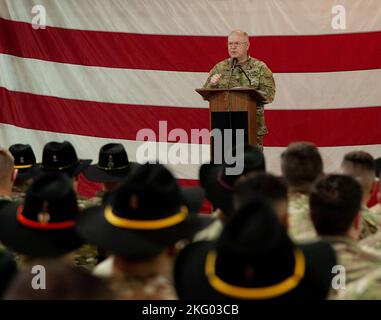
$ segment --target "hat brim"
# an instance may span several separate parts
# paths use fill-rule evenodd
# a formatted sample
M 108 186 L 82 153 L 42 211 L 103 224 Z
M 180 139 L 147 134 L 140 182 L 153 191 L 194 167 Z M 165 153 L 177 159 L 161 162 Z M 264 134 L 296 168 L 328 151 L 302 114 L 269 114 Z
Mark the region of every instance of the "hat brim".
M 18 184 L 33 178 L 37 176 L 38 174 L 38 165 L 34 165 L 33 167 L 25 169 L 18 169 L 17 178 L 16 176 L 15 184 Z
M 205 190 L 200 187 L 181 187 L 180 189 L 185 203 L 191 212 L 198 213 L 200 210 L 202 206 L 205 199 Z
M 83 171 L 91 164 L 92 160 L 90 159 L 82 159 L 84 160 L 79 160 L 77 164 L 67 169 L 59 170 L 52 168 L 53 169 L 48 169 L 43 167 L 41 163 L 38 168 L 39 174 L 47 173 L 52 172 L 63 172 L 69 175 L 70 176 L 76 176 Z
M 223 169 L 223 165 L 211 164 L 207 163 L 202 165 L 200 169 L 199 176 L 200 182 L 202 186 L 206 192 L 206 197 L 212 204 L 215 209 L 220 209 L 226 213 L 232 208 L 232 191 L 225 188 L 218 182 L 218 176 L 219 172 Z
M 104 215 L 104 206 L 86 209 L 78 220 L 76 226 L 78 233 L 88 242 L 98 246 L 104 250 L 130 257 L 147 257 L 156 255 L 163 251 L 164 249 L 180 240 L 191 239 L 196 233 L 210 225 L 214 220 L 210 217 L 204 217 L 194 213 L 189 213 L 188 217 L 183 221 L 171 227 L 153 230 L 138 230 L 116 227 L 107 222 Z
M 102 169 L 96 164 L 88 166 L 83 172 L 84 176 L 89 180 L 100 183 L 111 182 L 123 182 L 127 176 L 131 171 L 132 170 L 138 166 L 139 164 L 134 162 L 130 162 L 128 166 L 126 168 L 119 170 L 111 170 L 107 171 Z
M 29 228 L 24 226 L 17 220 L 16 216 L 18 205 L 15 203 L 8 201 L 4 201 L 0 206 L 0 241 L 11 250 L 32 257 L 54 257 L 63 255 L 72 251 L 80 247 L 83 243 L 83 241 L 77 234 L 74 227 L 69 229 L 57 230 L 41 230 Z
M 180 299 L 188 300 L 192 299 L 207 300 L 229 300 L 234 299 L 215 290 L 209 283 L 205 273 L 205 263 L 207 255 L 210 250 L 216 250 L 216 241 L 200 241 L 189 245 L 180 253 L 176 260 L 174 271 L 175 284 L 177 293 Z M 333 249 L 327 243 L 321 242 L 318 242 L 299 246 L 305 256 L 306 266 L 305 275 L 297 287 L 282 295 L 271 299 L 284 300 L 321 300 L 325 299 L 331 286 L 331 281 L 333 276 L 331 272 L 332 268 L 336 263 L 336 257 Z

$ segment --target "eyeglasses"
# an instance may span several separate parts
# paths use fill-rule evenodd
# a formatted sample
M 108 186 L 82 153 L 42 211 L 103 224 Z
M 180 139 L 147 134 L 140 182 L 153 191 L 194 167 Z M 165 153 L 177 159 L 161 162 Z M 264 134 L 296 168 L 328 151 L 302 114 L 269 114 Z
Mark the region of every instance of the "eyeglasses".
M 247 41 L 240 41 L 242 42 L 237 41 L 235 42 L 228 42 L 228 47 L 239 46 L 241 46 L 247 43 Z

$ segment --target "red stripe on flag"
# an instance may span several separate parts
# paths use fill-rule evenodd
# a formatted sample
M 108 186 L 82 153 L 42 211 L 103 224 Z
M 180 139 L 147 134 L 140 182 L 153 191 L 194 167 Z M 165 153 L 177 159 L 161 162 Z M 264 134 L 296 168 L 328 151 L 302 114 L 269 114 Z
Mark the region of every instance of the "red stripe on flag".
M 192 129 L 208 128 L 208 109 L 172 107 L 127 105 L 74 100 L 8 91 L 8 90 L 0 87 L 0 122 L 31 129 L 108 138 L 136 140 L 136 132 L 144 127 L 152 129 L 156 135 L 155 140 L 158 141 L 159 132 L 158 120 L 168 120 L 168 132 L 174 128 L 183 128 L 190 137 Z M 286 146 L 291 142 L 303 140 L 315 142 L 318 146 L 347 146 L 377 144 L 381 144 L 380 126 L 381 122 L 381 107 L 363 107 L 359 108 L 315 110 L 266 110 L 266 119 L 270 133 L 265 139 L 265 146 L 281 147 Z
M 362 145 L 381 144 L 380 128 L 381 124 L 381 107 L 363 107 L 361 108 L 335 109 L 319 110 L 266 110 L 266 119 L 270 133 L 265 139 L 265 145 L 274 147 L 278 146 L 283 147 L 294 141 L 309 141 L 313 142 L 319 146 L 347 146 Z
M 48 27 L 44 29 L 34 30 L 29 23 L 12 21 L 0 18 L 0 52 L 17 56 L 71 64 L 106 67 L 154 70 L 182 71 L 195 72 L 208 72 L 216 62 L 227 58 L 226 37 L 205 36 L 148 35 L 111 32 L 87 31 Z M 377 69 L 381 68 L 381 32 L 364 33 L 298 36 L 269 36 L 251 37 L 251 46 L 250 51 L 253 56 L 266 62 L 274 72 L 323 72 Z
M 144 128 L 152 129 L 158 137 L 154 140 L 159 141 L 159 121 L 167 121 L 169 131 L 175 128 L 180 128 L 190 134 L 192 129 L 209 128 L 209 120 L 208 109 L 134 105 L 107 103 L 68 99 L 10 91 L 0 87 L 0 122 L 14 125 L 25 128 L 55 132 L 118 139 L 136 140 L 137 131 Z

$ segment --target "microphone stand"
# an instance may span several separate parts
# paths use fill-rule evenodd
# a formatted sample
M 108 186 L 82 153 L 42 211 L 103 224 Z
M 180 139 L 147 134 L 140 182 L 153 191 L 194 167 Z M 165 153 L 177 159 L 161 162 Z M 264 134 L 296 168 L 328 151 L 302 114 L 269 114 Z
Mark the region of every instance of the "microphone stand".
M 233 129 L 232 124 L 231 104 L 231 97 L 230 93 L 231 85 L 231 80 L 234 70 L 237 66 L 238 62 L 238 59 L 237 58 L 233 58 L 232 61 L 231 71 L 229 76 L 228 87 L 228 105 L 229 119 L 229 123 L 230 129 Z
M 251 88 L 252 83 L 251 85 L 251 80 L 250 79 L 240 64 L 239 64 L 236 66 L 240 69 L 241 73 L 242 71 L 243 73 L 248 80 L 249 81 L 249 85 Z

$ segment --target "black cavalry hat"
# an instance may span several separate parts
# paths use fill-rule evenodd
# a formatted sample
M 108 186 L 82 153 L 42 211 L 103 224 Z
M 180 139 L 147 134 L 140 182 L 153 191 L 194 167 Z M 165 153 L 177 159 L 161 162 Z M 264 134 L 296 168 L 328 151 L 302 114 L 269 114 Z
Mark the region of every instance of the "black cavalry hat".
M 58 173 L 49 173 L 38 177 L 27 191 L 24 204 L 20 206 L 16 203 L 4 200 L 0 202 L 0 241 L 11 250 L 28 256 L 37 257 L 42 257 L 59 256 L 72 251 L 81 245 L 82 241 L 75 231 L 75 220 L 78 214 L 77 199 L 70 180 L 68 176 Z
M 132 162 L 130 162 L 126 151 L 123 145 L 118 143 L 110 143 L 101 147 L 99 151 L 98 163 L 90 166 L 85 169 L 83 173 L 86 178 L 92 181 L 104 183 L 105 182 L 119 182 L 124 181 L 126 177 L 132 168 L 137 166 L 139 164 Z
M 162 165 L 147 163 L 136 168 L 127 178 L 124 184 L 118 189 L 110 200 L 110 204 L 86 210 L 79 218 L 77 225 L 78 232 L 88 242 L 94 244 L 107 251 L 133 258 L 142 258 L 154 256 L 179 240 L 191 238 L 194 234 L 210 224 L 213 220 L 209 217 L 201 217 L 197 212 L 201 206 L 204 195 L 203 190 L 199 188 L 197 192 L 188 188 L 186 191 L 182 191 L 173 175 Z
M 40 166 L 40 171 L 45 172 L 64 172 L 71 176 L 76 176 L 82 171 L 89 166 L 92 160 L 82 160 L 78 159 L 75 149 L 71 143 L 67 141 L 61 142 L 63 143 L 53 141 L 48 143 L 44 146 L 42 158 L 42 162 Z
M 253 171 L 264 172 L 266 168 L 264 154 L 258 147 L 247 144 L 243 146 L 243 152 L 239 154 L 236 154 L 236 162 L 232 164 L 223 164 L 207 163 L 202 165 L 199 172 L 200 185 L 206 190 L 206 196 L 211 202 L 215 208 L 219 208 L 227 214 L 232 207 L 232 195 L 235 183 L 241 175 Z M 238 174 L 233 174 L 228 172 L 239 163 L 241 164 L 242 171 Z M 237 153 L 240 149 L 236 148 L 233 152 Z
M 30 179 L 34 177 L 37 173 L 36 158 L 32 148 L 29 144 L 14 144 L 9 147 L 9 150 L 12 155 L 14 159 L 14 168 L 19 170 L 16 179 L 16 184 Z
M 255 199 L 237 212 L 227 224 L 220 237 L 217 241 L 204 241 L 188 245 L 179 255 L 175 264 L 175 285 L 180 299 L 235 299 L 242 300 L 293 299 L 297 300 L 314 299 L 325 299 L 331 285 L 332 275 L 331 271 L 336 262 L 335 252 L 329 244 L 322 242 L 297 246 L 292 243 L 271 206 L 262 199 Z

